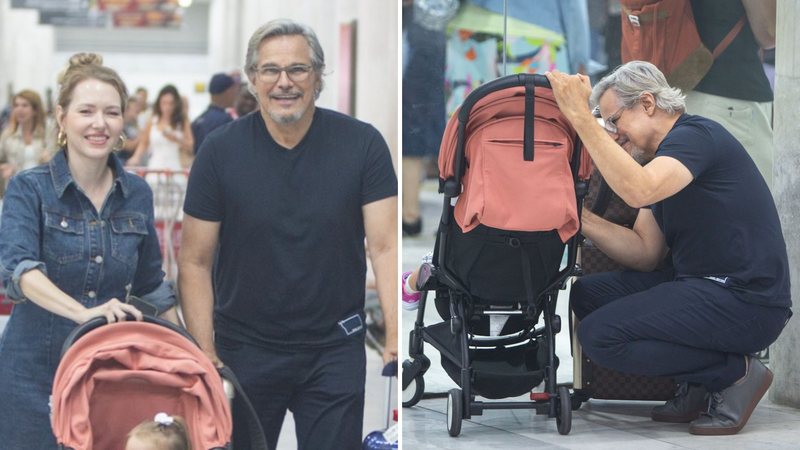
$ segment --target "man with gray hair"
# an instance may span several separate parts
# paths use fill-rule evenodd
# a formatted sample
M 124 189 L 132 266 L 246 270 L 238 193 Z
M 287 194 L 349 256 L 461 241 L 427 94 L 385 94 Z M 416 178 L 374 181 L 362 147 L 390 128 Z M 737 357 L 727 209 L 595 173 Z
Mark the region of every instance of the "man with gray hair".
M 250 38 L 244 68 L 261 112 L 224 125 L 206 138 L 199 150 L 190 175 L 184 207 L 183 238 L 179 261 L 179 285 L 186 326 L 214 363 L 228 365 L 236 373 L 257 412 L 270 448 L 275 448 L 287 408 L 293 412 L 299 449 L 348 449 L 361 447 L 365 374 L 364 310 L 366 262 L 365 237 L 386 325 L 385 363 L 397 358 L 396 302 L 397 294 L 397 182 L 387 144 L 374 127 L 333 111 L 314 106 L 323 87 L 324 53 L 312 29 L 283 18 L 263 25 Z M 234 400 L 234 443 L 250 442 L 239 400 Z
M 674 377 L 681 385 L 675 398 L 650 413 L 654 421 L 690 422 L 689 431 L 694 434 L 715 435 L 738 433 L 772 382 L 772 373 L 752 355 L 776 340 L 791 315 L 791 304 L 787 253 L 776 208 L 766 183 L 742 145 L 718 123 L 702 117 L 685 114 L 683 94 L 668 85 L 662 73 L 649 62 L 633 61 L 621 66 L 592 89 L 586 76 L 547 73 L 562 113 L 570 120 L 608 184 L 628 205 L 640 209 L 632 230 L 616 225 L 584 210 L 582 232 L 606 254 L 630 270 L 584 276 L 572 286 L 570 301 L 579 322 L 578 336 L 585 353 L 599 365 L 632 374 Z M 601 128 L 590 110 L 590 96 L 605 124 Z M 671 265 L 665 269 L 655 269 L 669 252 Z

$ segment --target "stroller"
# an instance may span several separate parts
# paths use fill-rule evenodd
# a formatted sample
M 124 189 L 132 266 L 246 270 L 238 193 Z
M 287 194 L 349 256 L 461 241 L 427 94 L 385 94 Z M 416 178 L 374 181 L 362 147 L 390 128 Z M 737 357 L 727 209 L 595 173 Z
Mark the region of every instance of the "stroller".
M 423 351 L 423 343 L 427 342 L 441 353 L 441 365 L 459 388 L 448 391 L 447 428 L 451 436 L 459 435 L 462 421 L 489 409 L 529 409 L 556 418 L 559 433 L 568 435 L 571 425 L 572 398 L 568 386 L 556 384 L 555 336 L 561 329 L 561 318 L 555 314 L 557 295 L 575 271 L 580 211 L 592 165 L 573 128 L 559 111 L 546 77 L 534 74 L 518 74 L 498 78 L 475 89 L 447 124 L 440 151 L 440 190 L 445 196 L 432 264 L 422 264 L 417 285 L 423 292 L 415 324 L 409 339 L 409 359 L 402 364 L 403 407 L 412 407 L 424 394 L 424 375 L 431 363 Z M 427 293 L 435 292 L 435 307 L 444 321 L 427 327 L 423 322 Z M 476 401 L 476 395 L 495 400 L 528 394 L 544 380 L 545 392 L 531 394 L 531 401 L 495 402 Z M 567 266 L 560 268 L 566 247 Z M 542 315 L 544 326 L 537 326 Z
M 51 424 L 60 449 L 83 450 L 106 450 L 123 448 L 128 432 L 143 420 L 152 419 L 155 414 L 162 411 L 184 417 L 194 450 L 231 450 L 232 421 L 228 395 L 223 387 L 223 379 L 229 382 L 246 405 L 251 406 L 229 368 L 216 369 L 187 332 L 162 319 L 145 315 L 143 322 L 129 321 L 106 325 L 105 317 L 93 319 L 73 330 L 64 343 L 61 360 L 54 379 L 51 401 Z M 267 449 L 263 431 L 251 407 L 247 420 L 251 438 L 250 449 Z

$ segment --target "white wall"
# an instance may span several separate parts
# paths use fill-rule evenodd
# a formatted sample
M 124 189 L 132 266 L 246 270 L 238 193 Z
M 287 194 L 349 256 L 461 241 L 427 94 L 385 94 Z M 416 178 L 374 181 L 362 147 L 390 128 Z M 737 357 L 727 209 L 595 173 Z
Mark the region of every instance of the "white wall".
M 358 2 L 357 17 L 358 25 L 357 78 L 358 82 L 356 106 L 357 117 L 373 124 L 381 131 L 389 144 L 397 168 L 399 145 L 398 130 L 401 86 L 399 41 L 400 25 L 399 8 L 400 0 L 365 0 Z
M 32 89 L 43 95 L 46 88 L 52 86 L 54 78 L 50 70 L 50 62 L 53 58 L 54 46 L 53 29 L 49 26 L 38 26 L 38 12 L 33 10 L 10 9 L 10 0 L 0 0 L 0 108 L 4 107 L 10 94 L 9 89 L 9 83 L 14 91 L 25 89 Z

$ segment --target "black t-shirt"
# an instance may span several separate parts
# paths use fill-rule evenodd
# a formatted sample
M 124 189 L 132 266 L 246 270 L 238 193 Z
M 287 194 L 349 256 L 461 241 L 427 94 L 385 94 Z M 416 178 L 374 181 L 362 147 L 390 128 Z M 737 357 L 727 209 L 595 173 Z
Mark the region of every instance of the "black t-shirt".
M 311 127 L 299 144 L 291 150 L 281 147 L 272 139 L 258 111 L 221 127 L 206 138 L 192 167 L 184 207 L 185 213 L 203 220 L 221 222 L 220 241 L 214 270 L 215 308 L 215 331 L 221 335 L 254 344 L 312 348 L 333 345 L 347 337 L 338 322 L 356 314 L 363 316 L 366 269 L 362 205 L 397 195 L 397 182 L 388 147 L 375 127 L 333 111 L 316 108 Z
M 758 55 L 759 45 L 755 39 L 750 25 L 747 21 L 735 38 L 724 52 L 717 58 L 709 71 L 694 90 L 714 95 L 743 100 L 761 102 L 769 102 L 773 100 L 773 93 Z M 742 1 L 692 0 L 692 7 L 698 32 L 703 43 L 712 52 L 745 13 Z
M 656 155 L 673 157 L 687 167 L 693 176 L 693 181 L 678 193 L 650 207 L 665 236 L 667 245 L 671 249 L 676 278 L 704 277 L 723 285 L 734 291 L 742 301 L 771 306 L 791 306 L 787 252 L 775 204 L 766 184 L 752 160 L 740 143 L 718 123 L 702 117 L 683 114 L 659 146 Z

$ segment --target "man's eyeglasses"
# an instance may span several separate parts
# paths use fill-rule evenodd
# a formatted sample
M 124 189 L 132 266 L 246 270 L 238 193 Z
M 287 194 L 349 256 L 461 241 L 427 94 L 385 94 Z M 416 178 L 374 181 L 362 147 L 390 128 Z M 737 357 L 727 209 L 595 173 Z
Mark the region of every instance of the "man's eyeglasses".
M 616 123 L 620 118 L 622 114 L 627 108 L 624 105 L 607 119 L 603 121 L 603 128 L 607 131 L 614 134 L 618 134 L 618 129 Z M 598 119 L 603 119 L 600 112 L 599 105 L 592 110 L 592 112 L 594 117 Z
M 302 82 L 308 79 L 309 75 L 313 70 L 313 66 L 302 64 L 296 64 L 286 67 L 282 67 L 271 65 L 262 66 L 256 70 L 259 80 L 265 83 L 275 83 L 280 77 L 282 72 L 286 72 L 289 79 L 294 82 Z

